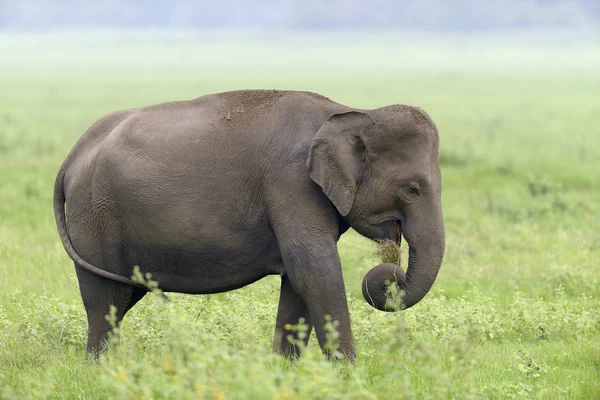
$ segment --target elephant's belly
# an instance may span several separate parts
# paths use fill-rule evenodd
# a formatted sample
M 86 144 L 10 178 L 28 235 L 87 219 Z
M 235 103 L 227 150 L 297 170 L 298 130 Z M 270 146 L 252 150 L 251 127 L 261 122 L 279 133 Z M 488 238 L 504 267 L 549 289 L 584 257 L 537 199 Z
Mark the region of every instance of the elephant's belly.
M 205 294 L 223 292 L 239 288 L 254 282 L 268 275 L 280 274 L 283 268 L 278 249 L 274 246 L 260 245 L 256 248 L 240 249 L 231 249 L 220 248 L 214 244 L 192 248 L 155 245 L 150 246 L 130 245 L 126 251 L 125 264 L 132 268 L 137 265 L 143 273 L 152 273 L 152 279 L 158 282 L 161 289 L 165 291 L 195 294 Z
M 138 265 L 143 272 L 150 272 L 163 290 L 197 294 L 221 292 L 238 288 L 253 282 L 267 275 L 281 273 L 282 263 L 277 241 L 266 220 L 256 215 L 226 213 L 221 210 L 209 210 L 205 208 L 186 215 L 181 204 L 173 202 L 169 210 L 162 213 L 149 211 L 148 206 L 141 210 L 137 209 L 137 218 L 127 218 L 120 223 L 121 238 L 126 245 L 124 249 L 124 264 L 131 267 Z M 133 210 L 130 215 L 136 214 Z

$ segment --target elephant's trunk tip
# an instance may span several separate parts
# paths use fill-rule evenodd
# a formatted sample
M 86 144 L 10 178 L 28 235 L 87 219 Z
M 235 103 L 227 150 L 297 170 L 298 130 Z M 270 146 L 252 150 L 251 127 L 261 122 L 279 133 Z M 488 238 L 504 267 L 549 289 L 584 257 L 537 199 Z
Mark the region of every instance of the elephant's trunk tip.
M 400 290 L 404 285 L 406 278 L 405 273 L 399 265 L 395 263 L 382 263 L 371 269 L 363 278 L 362 287 L 363 296 L 370 305 L 379 310 L 390 312 L 397 311 L 407 308 L 402 305 L 401 298 L 402 294 Z

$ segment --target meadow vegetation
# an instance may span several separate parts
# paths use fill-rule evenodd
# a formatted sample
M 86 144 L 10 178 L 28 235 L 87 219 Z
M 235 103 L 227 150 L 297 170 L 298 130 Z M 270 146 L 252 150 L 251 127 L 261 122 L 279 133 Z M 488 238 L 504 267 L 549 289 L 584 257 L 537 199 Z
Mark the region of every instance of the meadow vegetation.
M 468 68 L 478 62 L 473 50 L 456 48 L 436 54 L 436 44 L 397 48 L 389 54 L 380 51 L 378 60 L 343 67 L 368 46 L 362 42 L 339 49 L 340 58 L 326 58 L 319 69 L 318 58 L 329 53 L 322 49 L 287 49 L 292 65 L 279 52 L 272 57 L 280 62 L 274 68 L 267 60 L 250 60 L 230 54 L 201 67 L 203 50 L 215 57 L 215 44 L 194 44 L 192 40 L 154 43 L 131 34 L 123 47 L 134 49 L 129 56 L 116 42 L 70 41 L 64 38 L 43 41 L 19 35 L 1 39 L 0 80 L 0 399 L 44 398 L 127 399 L 201 398 L 216 399 L 326 399 L 561 398 L 594 399 L 600 392 L 600 48 L 597 44 L 582 48 L 527 52 L 517 44 L 478 53 L 484 68 Z M 351 231 L 343 236 L 340 247 L 357 351 L 356 366 L 325 362 L 313 335 L 303 358 L 293 363 L 270 353 L 279 289 L 279 277 L 269 277 L 238 291 L 208 296 L 169 295 L 170 303 L 150 294 L 127 315 L 121 327 L 121 339 L 98 364 L 84 361 L 87 322 L 73 267 L 58 238 L 51 209 L 55 172 L 78 137 L 99 117 L 111 111 L 239 88 L 309 89 L 354 107 L 373 108 L 395 103 L 418 105 L 427 111 L 438 125 L 447 239 L 445 260 L 434 288 L 422 302 L 405 312 L 390 314 L 372 309 L 361 297 L 361 278 L 375 263 L 374 244 Z M 505 57 L 528 53 L 527 69 Z M 255 45 L 256 54 L 268 57 L 269 47 L 262 40 Z M 162 61 L 159 49 L 181 58 Z M 330 323 L 330 342 L 335 347 L 335 326 Z M 281 42 L 271 48 L 281 51 Z

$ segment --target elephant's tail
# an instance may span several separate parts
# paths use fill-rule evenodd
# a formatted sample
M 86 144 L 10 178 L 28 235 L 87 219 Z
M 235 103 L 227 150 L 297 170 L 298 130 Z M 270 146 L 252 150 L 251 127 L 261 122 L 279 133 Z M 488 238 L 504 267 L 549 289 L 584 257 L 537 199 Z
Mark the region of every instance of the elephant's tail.
M 101 277 L 126 284 L 146 289 L 143 285 L 136 283 L 129 279 L 101 269 L 84 260 L 76 251 L 68 234 L 66 224 L 65 209 L 64 180 L 66 169 L 64 163 L 59 171 L 55 183 L 53 204 L 54 202 L 54 214 L 59 234 L 64 248 L 71 259 L 81 267 Z

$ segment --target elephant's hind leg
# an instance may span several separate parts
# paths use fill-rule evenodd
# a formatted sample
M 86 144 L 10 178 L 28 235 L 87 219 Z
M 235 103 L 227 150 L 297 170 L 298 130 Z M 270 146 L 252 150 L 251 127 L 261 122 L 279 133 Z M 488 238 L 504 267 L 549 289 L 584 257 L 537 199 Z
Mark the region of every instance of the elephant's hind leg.
M 112 328 L 105 316 L 109 314 L 111 305 L 116 306 L 116 323 L 119 324 L 127 312 L 146 294 L 145 290 L 125 284 L 109 280 L 98 276 L 90 272 L 75 264 L 80 287 L 80 290 L 87 316 L 88 322 L 88 331 L 87 352 L 91 357 L 96 358 L 105 347 L 108 339 L 108 334 Z
M 302 341 L 306 347 L 312 330 L 312 325 L 309 316 L 308 309 L 305 302 L 295 290 L 289 281 L 287 275 L 283 275 L 282 278 L 278 311 L 275 329 L 275 337 L 273 345 L 273 351 L 288 357 L 298 357 L 300 354 L 300 349 L 297 344 Z M 304 331 L 305 337 L 300 339 L 299 331 L 290 329 L 293 326 L 298 324 L 301 318 L 304 318 L 304 323 L 308 329 Z M 292 342 L 289 340 L 291 335 Z

